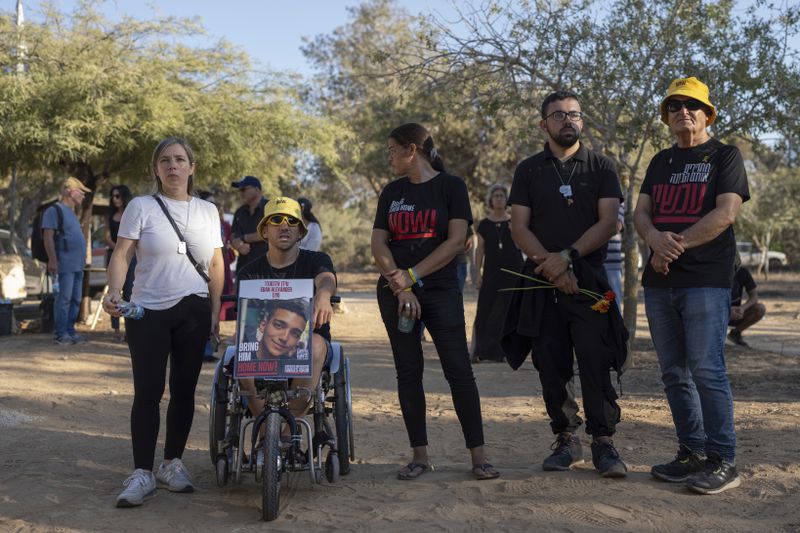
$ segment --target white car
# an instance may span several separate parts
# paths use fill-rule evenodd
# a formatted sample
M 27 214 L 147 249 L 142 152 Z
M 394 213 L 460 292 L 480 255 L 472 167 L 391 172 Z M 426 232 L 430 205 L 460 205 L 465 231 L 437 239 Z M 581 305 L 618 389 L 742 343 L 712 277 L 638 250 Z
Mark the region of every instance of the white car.
M 737 250 L 740 256 L 742 266 L 750 268 L 757 268 L 761 263 L 763 254 L 761 249 L 752 242 L 737 242 Z M 770 270 L 777 270 L 788 265 L 788 259 L 785 253 L 774 251 L 767 251 L 767 259 Z
M 16 303 L 20 303 L 27 298 L 26 279 L 23 260 L 15 245 L 11 241 L 8 230 L 0 230 L 0 298 Z

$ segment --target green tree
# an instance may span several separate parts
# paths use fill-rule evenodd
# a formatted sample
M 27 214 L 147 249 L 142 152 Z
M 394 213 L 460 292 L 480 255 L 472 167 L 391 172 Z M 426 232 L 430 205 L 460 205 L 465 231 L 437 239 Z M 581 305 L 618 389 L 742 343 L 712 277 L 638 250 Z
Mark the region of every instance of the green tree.
M 27 47 L 25 75 L 0 77 L 0 168 L 4 175 L 15 162 L 25 188 L 54 194 L 54 186 L 65 175 L 75 175 L 91 188 L 81 215 L 85 233 L 89 232 L 93 193 L 104 187 L 112 175 L 132 185 L 148 183 L 151 150 L 164 136 L 184 135 L 194 147 L 197 155 L 197 183 L 202 186 L 225 183 L 244 173 L 261 175 L 267 192 L 278 192 L 278 184 L 298 181 L 301 168 L 309 161 L 319 161 L 336 174 L 340 144 L 351 138 L 347 128 L 306 110 L 295 88 L 274 78 L 254 79 L 248 57 L 223 40 L 206 47 L 184 45 L 184 37 L 203 35 L 203 30 L 195 20 L 170 18 L 147 21 L 126 18 L 116 23 L 105 19 L 96 9 L 97 2 L 85 1 L 68 15 L 48 6 L 41 23 L 26 23 L 22 37 Z M 19 59 L 13 52 L 18 39 L 8 14 L 0 16 L 0 68 L 11 73 Z M 42 199 L 39 193 L 20 203 L 20 213 L 27 213 Z M 25 230 L 29 219 L 19 217 L 18 229 Z
M 507 109 L 536 123 L 536 108 L 545 94 L 556 89 L 572 89 L 580 95 L 587 122 L 585 137 L 588 144 L 616 161 L 626 194 L 626 275 L 625 321 L 633 335 L 636 322 L 637 256 L 632 216 L 638 190 L 652 152 L 671 144 L 668 129 L 659 121 L 657 106 L 671 79 L 694 74 L 709 85 L 720 114 L 712 133 L 722 139 L 734 133 L 751 137 L 778 127 L 789 128 L 791 122 L 785 111 L 797 107 L 799 74 L 798 51 L 791 48 L 787 39 L 798 32 L 796 8 L 789 14 L 770 11 L 760 2 L 737 17 L 731 0 L 619 0 L 611 3 L 589 0 L 573 3 L 518 0 L 470 5 L 461 9 L 458 23 L 433 19 L 431 37 L 422 43 L 416 70 L 455 87 L 483 83 L 488 77 L 474 74 L 491 73 L 492 83 L 502 74 L 504 88 L 474 104 L 477 109 Z M 518 146 L 520 156 L 538 148 L 529 141 Z

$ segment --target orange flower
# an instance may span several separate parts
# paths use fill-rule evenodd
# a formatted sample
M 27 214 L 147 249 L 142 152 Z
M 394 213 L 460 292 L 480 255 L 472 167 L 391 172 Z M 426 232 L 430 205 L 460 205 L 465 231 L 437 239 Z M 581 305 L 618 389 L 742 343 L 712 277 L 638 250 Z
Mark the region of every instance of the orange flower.
M 591 306 L 591 309 L 603 314 L 607 313 L 609 310 L 611 302 L 605 299 L 601 299 Z

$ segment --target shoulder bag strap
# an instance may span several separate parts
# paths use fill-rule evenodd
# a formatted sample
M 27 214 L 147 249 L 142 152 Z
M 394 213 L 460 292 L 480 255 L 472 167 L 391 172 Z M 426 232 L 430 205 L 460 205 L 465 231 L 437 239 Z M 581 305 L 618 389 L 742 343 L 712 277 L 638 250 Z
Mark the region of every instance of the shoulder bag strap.
M 163 202 L 157 195 L 153 195 L 153 197 L 157 202 L 168 219 L 181 242 L 186 242 L 183 236 L 169 212 L 166 206 Z M 210 278 L 194 258 L 190 252 L 187 243 L 186 248 L 186 255 L 198 273 L 207 283 L 211 281 Z

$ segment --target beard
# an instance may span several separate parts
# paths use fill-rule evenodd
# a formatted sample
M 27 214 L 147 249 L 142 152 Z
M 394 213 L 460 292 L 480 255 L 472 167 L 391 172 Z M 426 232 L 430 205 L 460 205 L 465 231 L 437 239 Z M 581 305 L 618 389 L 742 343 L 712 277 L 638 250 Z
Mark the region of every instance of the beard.
M 569 148 L 575 145 L 580 139 L 580 131 L 572 125 L 563 126 L 556 134 L 549 132 L 552 139 L 556 144 L 563 148 Z

